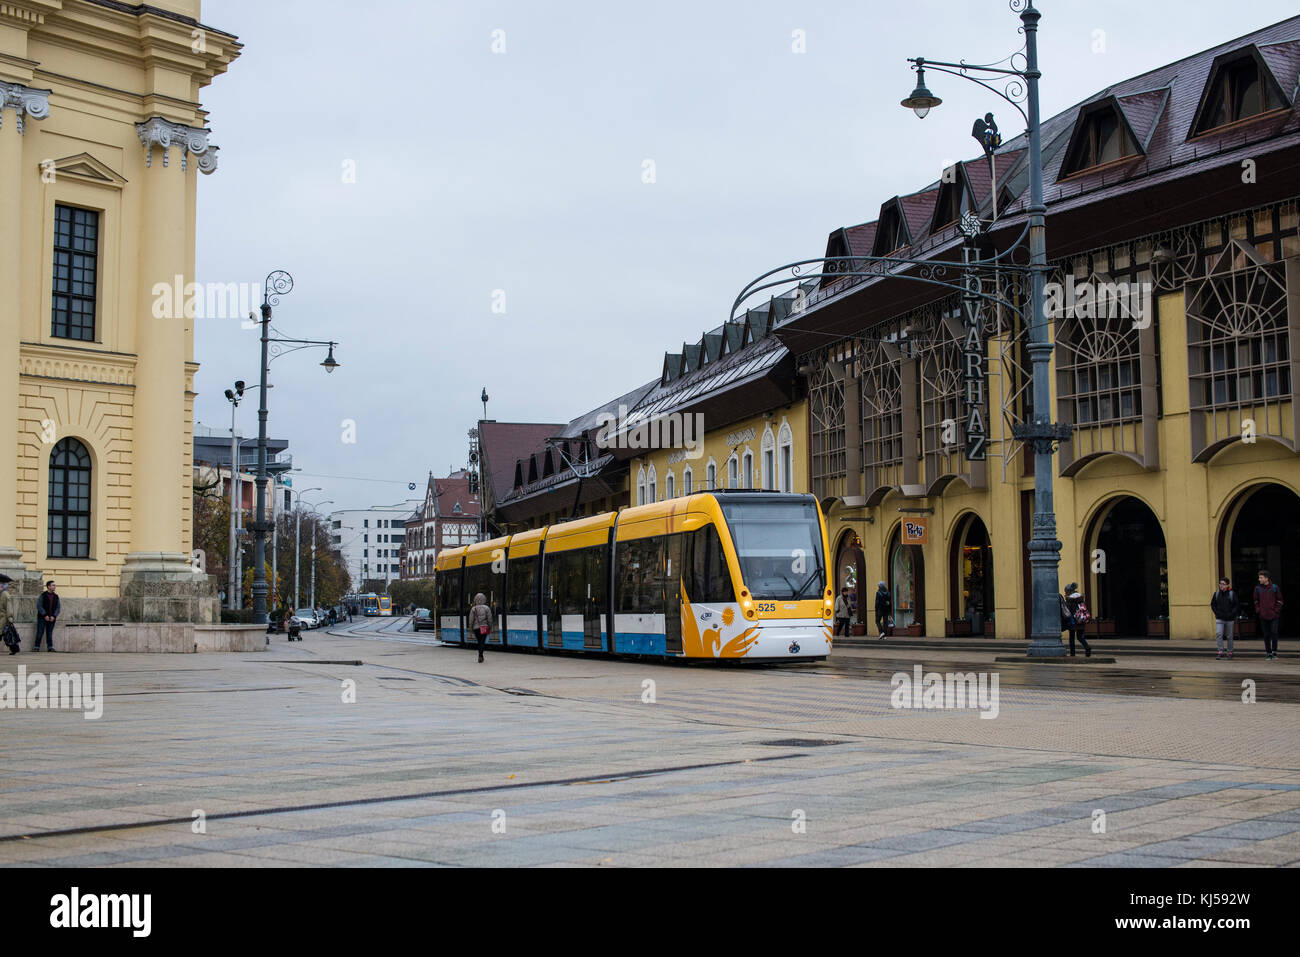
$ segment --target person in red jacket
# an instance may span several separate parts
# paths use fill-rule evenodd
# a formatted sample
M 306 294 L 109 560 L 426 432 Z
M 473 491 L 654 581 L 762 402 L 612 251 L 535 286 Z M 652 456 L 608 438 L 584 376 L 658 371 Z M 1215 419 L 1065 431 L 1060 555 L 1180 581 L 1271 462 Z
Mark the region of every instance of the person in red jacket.
M 1260 631 L 1264 639 L 1266 659 L 1277 659 L 1278 626 L 1283 600 L 1277 585 L 1271 582 L 1271 576 L 1267 570 L 1261 570 L 1258 574 L 1258 584 L 1254 591 L 1255 612 L 1259 622 Z

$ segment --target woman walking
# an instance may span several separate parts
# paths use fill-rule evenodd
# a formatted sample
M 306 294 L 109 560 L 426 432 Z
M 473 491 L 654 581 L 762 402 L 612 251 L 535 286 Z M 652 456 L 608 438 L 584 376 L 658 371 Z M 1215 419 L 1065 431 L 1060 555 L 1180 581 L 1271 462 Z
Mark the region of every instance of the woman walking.
M 468 623 L 471 633 L 477 637 L 478 662 L 483 662 L 486 639 L 491 629 L 492 612 L 486 601 L 486 596 L 482 592 L 475 594 L 474 605 L 470 611 Z
M 1085 657 L 1090 657 L 1091 653 L 1090 647 L 1084 636 L 1084 629 L 1087 618 L 1087 609 L 1076 582 L 1066 586 L 1063 602 L 1063 619 L 1069 634 L 1069 656 L 1076 656 L 1075 647 L 1076 636 L 1085 651 Z M 1080 614 L 1081 607 L 1084 613 Z

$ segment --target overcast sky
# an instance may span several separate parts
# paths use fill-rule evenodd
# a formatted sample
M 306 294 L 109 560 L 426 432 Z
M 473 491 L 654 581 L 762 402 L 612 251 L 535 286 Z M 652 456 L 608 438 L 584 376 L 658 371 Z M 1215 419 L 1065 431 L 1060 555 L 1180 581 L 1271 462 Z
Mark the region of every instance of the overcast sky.
M 1009 140 L 1024 126 L 1009 105 L 964 80 L 933 73 L 927 85 L 946 102 L 922 122 L 897 104 L 914 82 L 906 57 L 991 62 L 1020 48 L 1019 21 L 1004 0 L 653 0 L 429 0 L 205 0 L 203 22 L 239 36 L 244 54 L 202 94 L 221 168 L 199 182 L 198 281 L 259 283 L 271 269 L 288 269 L 297 285 L 274 312 L 283 336 L 338 340 L 339 371 L 326 376 L 323 350 L 289 354 L 272 364 L 270 433 L 289 440 L 302 487 L 322 486 L 338 508 L 388 504 L 421 494 L 427 475 L 463 465 L 483 386 L 490 393 L 489 416 L 502 421 L 566 421 L 659 375 L 663 354 L 726 320 L 734 296 L 749 279 L 781 263 L 820 255 L 832 228 L 875 219 L 882 201 L 933 182 L 949 162 L 978 154 L 970 122 L 991 109 Z M 1042 115 L 1049 117 L 1111 84 L 1296 14 L 1293 0 L 1147 0 L 1041 0 Z M 257 381 L 257 334 L 233 319 L 206 318 L 196 323 L 197 421 L 227 429 L 231 416 L 222 392 L 235 378 Z M 256 397 L 238 410 L 241 432 L 256 434 Z M 355 423 L 355 442 L 346 442 L 345 419 Z M 506 312 L 492 311 L 500 289 Z

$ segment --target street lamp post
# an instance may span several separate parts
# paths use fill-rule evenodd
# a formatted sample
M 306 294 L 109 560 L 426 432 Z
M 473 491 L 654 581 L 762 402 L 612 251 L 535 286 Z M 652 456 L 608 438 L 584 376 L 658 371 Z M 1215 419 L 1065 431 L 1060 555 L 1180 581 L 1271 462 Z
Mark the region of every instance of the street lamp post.
M 1070 426 L 1052 422 L 1050 382 L 1051 332 L 1045 314 L 1045 276 L 1047 270 L 1043 186 L 1037 33 L 1040 14 L 1029 0 L 1008 0 L 1012 10 L 1020 13 L 1025 39 L 1024 69 L 1002 68 L 996 65 L 974 65 L 913 58 L 917 74 L 917 89 L 901 103 L 923 118 L 942 101 L 925 88 L 924 71 L 926 67 L 974 81 L 1007 100 L 1024 115 L 1029 143 L 1030 197 L 1028 209 L 1030 340 L 1027 348 L 1032 364 L 1033 400 L 1032 421 L 1014 425 L 1012 434 L 1034 451 L 1035 500 L 1031 539 L 1028 545 L 1032 582 L 1031 642 L 1027 654 L 1031 657 L 1058 657 L 1067 653 L 1061 639 L 1058 593 L 1061 543 L 1058 539 L 1053 494 L 1054 451 L 1058 443 L 1071 437 Z M 971 73 L 991 77 L 1011 77 L 1007 92 L 1003 92 Z M 1018 96 L 1021 81 L 1025 87 L 1027 114 L 1020 108 Z
M 237 545 L 237 534 L 236 519 L 239 509 L 237 494 L 238 470 L 238 441 L 236 433 L 236 412 L 245 390 L 244 380 L 239 380 L 234 383 L 234 388 L 225 390 L 225 396 L 231 404 L 232 410 L 231 439 L 230 504 L 229 548 L 227 561 L 228 569 L 227 609 L 237 609 L 237 564 L 235 560 Z
M 309 606 L 314 610 L 316 606 L 315 601 L 315 571 L 317 535 L 317 530 L 313 524 L 312 531 L 312 548 L 310 574 L 310 597 Z M 313 516 L 317 514 L 315 510 L 321 506 L 327 504 L 332 504 L 335 500 L 324 500 L 324 501 L 313 503 L 308 503 L 311 507 Z
M 1056 537 L 1052 476 L 1054 447 L 1071 436 L 1071 426 L 1050 421 L 1050 362 L 1053 346 L 1045 312 L 1046 245 L 1038 81 L 1037 28 L 1040 15 L 1030 0 L 1007 0 L 1012 11 L 1020 14 L 1026 39 L 1024 49 L 997 63 L 981 65 L 910 58 L 917 75 L 915 90 L 900 103 L 922 118 L 943 102 L 925 84 L 926 68 L 973 81 L 1011 104 L 1025 120 L 1029 142 L 1030 198 L 1027 226 L 1005 251 L 981 259 L 975 239 L 986 227 L 974 210 L 961 216 L 961 229 L 967 236 L 962 262 L 851 254 L 838 257 L 817 256 L 770 269 L 745 286 L 732 304 L 732 319 L 743 302 L 757 292 L 792 283 L 798 284 L 795 312 L 803 312 L 804 283 L 814 280 L 840 281 L 850 276 L 871 280 L 912 281 L 961 295 L 969 340 L 978 344 L 967 365 L 982 373 L 984 357 L 979 309 L 987 304 L 1019 317 L 1030 329 L 1029 353 L 1033 372 L 1032 421 L 1013 425 L 1012 435 L 1033 450 L 1035 470 L 1035 507 L 1029 551 L 1032 574 L 1032 617 L 1029 657 L 1064 656 L 1058 608 L 1058 578 L 1061 544 Z M 989 156 L 1001 141 L 991 113 L 972 130 Z M 967 430 L 967 457 L 974 462 L 986 459 L 984 436 Z M 1028 239 L 1029 265 L 1021 265 L 1010 258 Z M 968 399 L 976 411 L 983 404 Z M 979 421 L 971 414 L 967 424 Z M 988 279 L 992 292 L 983 286 Z M 982 389 L 967 394 L 982 395 Z
M 295 511 L 295 554 L 294 597 L 293 603 L 295 612 L 299 606 L 300 590 L 299 586 L 300 574 L 300 541 L 302 496 L 308 492 L 323 490 L 319 486 L 298 491 L 297 507 Z
M 336 342 L 285 338 L 271 335 L 272 306 L 278 305 L 281 296 L 289 293 L 293 287 L 292 275 L 282 270 L 277 270 L 267 276 L 261 308 L 261 348 L 259 426 L 256 506 L 257 516 L 253 526 L 255 540 L 253 594 L 253 617 L 255 623 L 266 624 L 267 620 L 265 560 L 266 535 L 269 530 L 266 520 L 267 452 L 267 400 L 269 364 L 274 357 L 303 348 L 328 346 L 329 351 L 326 360 L 320 364 L 329 373 L 340 366 L 334 359 L 333 350 Z

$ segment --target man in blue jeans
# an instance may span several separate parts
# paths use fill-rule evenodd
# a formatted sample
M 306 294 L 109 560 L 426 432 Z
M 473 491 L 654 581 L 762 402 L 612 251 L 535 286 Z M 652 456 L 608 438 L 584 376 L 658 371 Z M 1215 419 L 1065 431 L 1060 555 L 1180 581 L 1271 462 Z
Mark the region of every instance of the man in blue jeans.
M 61 603 L 55 589 L 55 581 L 46 581 L 46 591 L 39 596 L 37 603 L 37 624 L 35 642 L 33 650 L 39 652 L 43 633 L 45 635 L 47 647 L 50 652 L 54 652 L 52 640 L 54 625 L 61 610 Z
M 1271 577 L 1269 571 L 1261 570 L 1258 574 L 1258 584 L 1254 591 L 1254 599 L 1255 609 L 1264 643 L 1266 659 L 1277 659 L 1278 624 L 1283 602 L 1277 585 L 1271 582 Z

